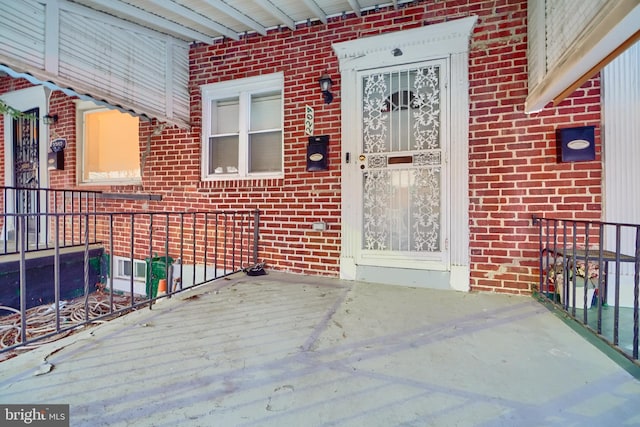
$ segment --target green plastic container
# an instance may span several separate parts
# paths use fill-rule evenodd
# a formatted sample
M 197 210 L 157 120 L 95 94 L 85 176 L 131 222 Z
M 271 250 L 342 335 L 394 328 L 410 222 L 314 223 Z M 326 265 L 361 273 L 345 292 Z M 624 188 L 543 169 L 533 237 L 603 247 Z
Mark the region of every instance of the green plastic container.
M 174 261 L 170 256 L 157 256 L 157 253 L 154 257 L 145 259 L 147 265 L 146 286 L 146 296 L 151 299 L 157 297 L 158 291 L 158 287 L 160 279 L 167 279 L 166 275 Z M 170 286 L 168 279 L 167 281 L 167 286 Z

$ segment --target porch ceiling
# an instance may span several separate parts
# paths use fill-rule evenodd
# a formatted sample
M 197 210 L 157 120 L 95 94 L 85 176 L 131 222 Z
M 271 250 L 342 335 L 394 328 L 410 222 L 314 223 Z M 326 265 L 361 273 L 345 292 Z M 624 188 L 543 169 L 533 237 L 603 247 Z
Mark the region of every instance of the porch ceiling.
M 369 11 L 390 7 L 397 9 L 422 0 L 19 0 L 0 0 L 0 26 L 4 39 L 0 47 L 0 71 L 15 77 L 24 77 L 36 84 L 44 84 L 73 96 L 89 99 L 143 116 L 152 117 L 181 126 L 190 126 L 188 82 L 188 45 L 193 42 L 209 44 L 222 38 L 237 40 L 248 34 L 265 34 L 270 30 L 279 28 L 295 30 L 297 26 L 315 22 L 327 23 L 330 18 L 344 15 L 363 15 Z M 149 29 L 142 38 L 138 37 L 139 28 Z M 91 54 L 97 51 L 102 52 L 100 57 Z M 136 59 L 135 65 L 131 65 L 131 57 Z M 128 43 L 135 37 L 137 43 Z
M 280 27 L 294 30 L 297 24 L 316 21 L 324 23 L 331 17 L 354 13 L 359 16 L 366 11 L 382 7 L 391 6 L 397 8 L 406 3 L 412 3 L 416 0 L 394 0 L 390 1 L 370 0 L 71 0 L 74 2 L 121 19 L 164 33 L 188 42 L 196 41 L 210 43 L 215 39 L 222 37 L 238 40 L 242 35 L 251 33 L 266 34 L 267 30 Z

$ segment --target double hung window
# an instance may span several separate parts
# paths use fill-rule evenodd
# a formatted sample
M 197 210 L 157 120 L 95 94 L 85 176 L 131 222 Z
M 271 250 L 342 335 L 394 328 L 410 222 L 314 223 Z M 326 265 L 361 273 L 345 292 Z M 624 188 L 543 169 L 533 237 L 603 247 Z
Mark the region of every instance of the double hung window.
M 283 74 L 277 73 L 264 76 L 260 76 L 206 85 L 202 87 L 203 113 L 203 146 L 202 179 L 207 180 L 282 176 L 283 168 L 283 104 L 282 100 Z

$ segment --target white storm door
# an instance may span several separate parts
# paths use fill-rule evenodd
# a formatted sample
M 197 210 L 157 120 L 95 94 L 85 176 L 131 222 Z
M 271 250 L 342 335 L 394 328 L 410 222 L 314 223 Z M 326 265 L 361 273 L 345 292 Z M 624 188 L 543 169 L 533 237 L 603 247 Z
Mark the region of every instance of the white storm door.
M 449 236 L 447 217 L 448 210 L 447 183 L 447 121 L 446 60 L 439 60 L 360 72 L 358 80 L 361 112 L 360 151 L 355 159 L 359 169 L 358 180 L 361 203 L 359 219 L 361 237 L 356 261 L 358 265 L 439 270 L 449 270 L 448 240 Z

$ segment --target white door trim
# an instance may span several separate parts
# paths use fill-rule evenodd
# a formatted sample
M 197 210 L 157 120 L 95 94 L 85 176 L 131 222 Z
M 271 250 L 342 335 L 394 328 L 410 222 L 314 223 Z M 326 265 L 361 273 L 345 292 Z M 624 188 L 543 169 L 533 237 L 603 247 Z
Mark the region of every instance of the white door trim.
M 359 126 L 351 125 L 359 122 L 358 71 L 380 67 L 419 62 L 435 59 L 448 59 L 450 72 L 449 128 L 445 130 L 449 133 L 450 151 L 449 164 L 451 176 L 449 196 L 451 234 L 449 243 L 450 263 L 449 288 L 468 291 L 470 279 L 469 232 L 468 214 L 469 206 L 468 152 L 469 110 L 468 52 L 471 33 L 478 17 L 474 16 L 439 24 L 333 44 L 333 48 L 339 60 L 341 74 L 342 152 L 342 244 L 340 264 L 340 277 L 352 281 L 358 278 L 358 268 L 355 251 L 360 243 L 357 219 L 353 213 L 359 211 L 358 201 L 351 183 L 357 182 L 357 163 L 353 157 L 357 156 L 359 148 Z

